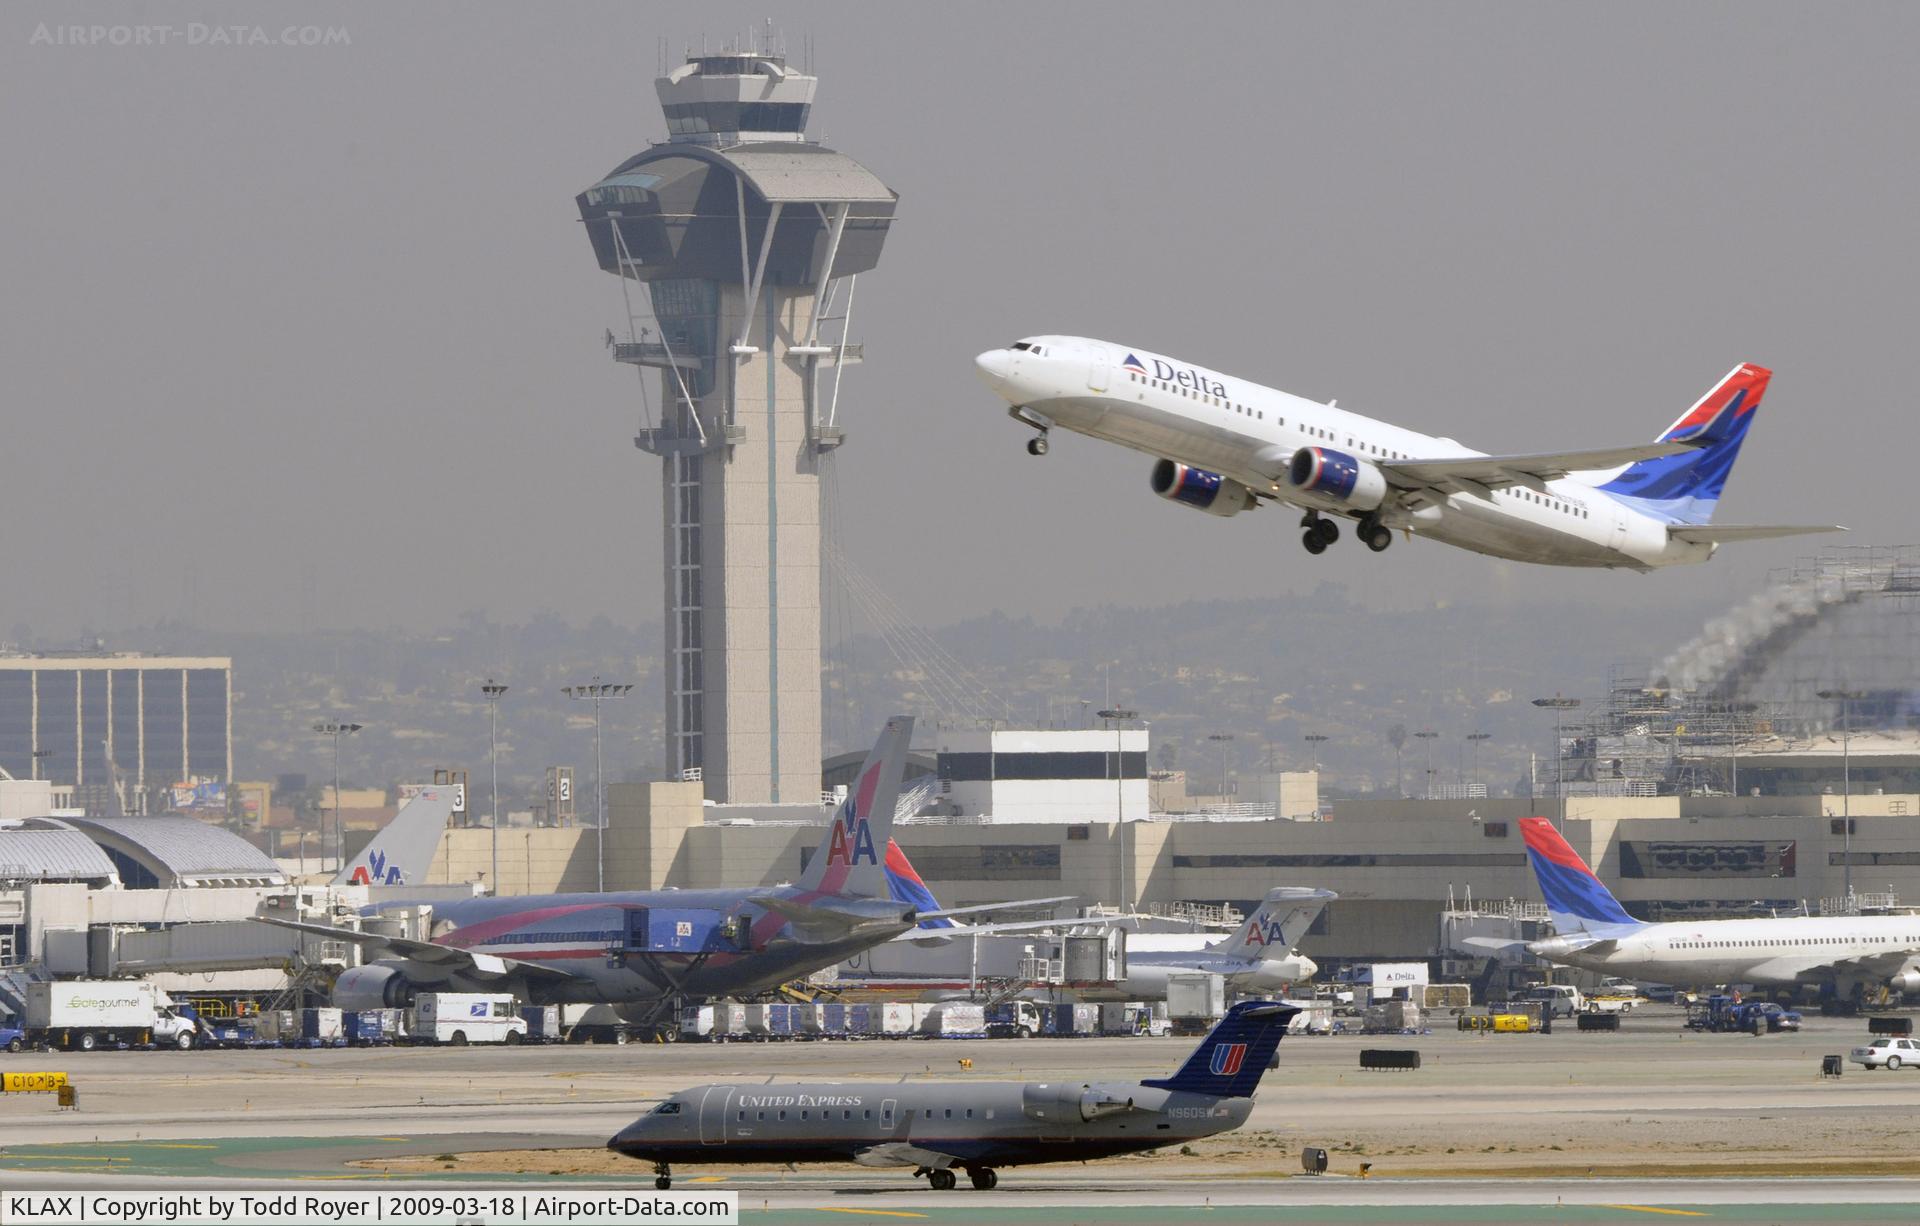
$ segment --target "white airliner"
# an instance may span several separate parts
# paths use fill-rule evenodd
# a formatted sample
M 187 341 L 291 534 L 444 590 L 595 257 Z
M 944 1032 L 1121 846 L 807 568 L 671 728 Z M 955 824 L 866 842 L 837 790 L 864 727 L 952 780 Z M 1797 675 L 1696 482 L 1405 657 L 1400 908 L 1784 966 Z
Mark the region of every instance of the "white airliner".
M 1738 366 L 1652 443 L 1550 454 L 1487 455 L 1463 446 L 1139 349 L 1082 337 L 1037 335 L 979 355 L 975 365 L 1015 419 L 1039 432 L 1028 444 L 1030 454 L 1045 455 L 1050 430 L 1059 427 L 1156 456 L 1149 485 L 1160 496 L 1217 516 L 1231 516 L 1270 500 L 1300 508 L 1305 549 L 1318 555 L 1339 537 L 1335 516 L 1354 520 L 1358 538 L 1376 553 L 1389 547 L 1395 528 L 1489 555 L 1530 563 L 1643 570 L 1706 561 L 1721 543 L 1843 530 L 1836 526 L 1712 525 L 1710 518 L 1772 373 L 1750 363 Z
M 1776 986 L 1810 986 L 1842 999 L 1858 999 L 1869 988 L 1885 987 L 1912 996 L 1920 995 L 1920 915 L 1766 918 L 1644 923 L 1631 916 L 1546 818 L 1530 817 L 1519 821 L 1528 854 L 1557 933 L 1526 948 L 1547 960 L 1619 976 L 1686 987 L 1741 983 Z

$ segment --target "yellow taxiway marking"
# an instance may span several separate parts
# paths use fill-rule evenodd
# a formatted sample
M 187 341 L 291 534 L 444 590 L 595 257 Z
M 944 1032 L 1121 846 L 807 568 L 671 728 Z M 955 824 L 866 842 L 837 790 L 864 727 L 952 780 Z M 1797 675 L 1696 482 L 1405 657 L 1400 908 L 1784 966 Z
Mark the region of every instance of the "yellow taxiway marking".
M 904 1218 L 926 1218 L 928 1214 L 915 1212 L 837 1207 L 817 1207 L 817 1211 L 826 1212 L 834 1212 L 859 1215 L 886 1216 Z
M 377 1173 L 370 1172 L 365 1174 L 313 1174 L 294 1176 L 297 1180 L 312 1181 L 351 1181 L 375 1179 L 390 1179 L 395 1177 L 385 1172 Z
M 1606 1204 L 1598 1207 L 1612 1209 L 1663 1215 L 1684 1216 L 1712 1216 L 1708 1212 L 1627 1204 Z
M 726 1181 L 727 1177 L 721 1176 L 704 1176 L 694 1178 L 687 1181 L 691 1183 L 716 1183 Z
M 134 1144 L 152 1148 L 211 1150 L 218 1149 L 219 1146 L 211 1144 L 187 1143 L 135 1142 Z
M 5 1154 L 0 1157 L 8 1160 L 29 1161 L 113 1162 L 131 1162 L 130 1158 L 123 1156 L 81 1156 Z
M 407 1137 L 395 1136 L 385 1136 L 383 1137 L 373 1137 L 368 1139 L 379 1141 L 392 1142 L 405 1142 L 411 1139 Z

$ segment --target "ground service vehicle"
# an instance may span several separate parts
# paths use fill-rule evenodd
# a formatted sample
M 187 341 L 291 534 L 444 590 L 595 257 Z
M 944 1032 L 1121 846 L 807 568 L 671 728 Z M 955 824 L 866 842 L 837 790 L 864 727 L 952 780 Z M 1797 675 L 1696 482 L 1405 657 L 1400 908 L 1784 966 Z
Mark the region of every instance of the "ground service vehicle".
M 1895 1070 L 1920 1066 L 1920 1040 L 1896 1036 L 1874 1036 L 1866 1046 L 1852 1048 L 1849 1059 L 1867 1068 L 1883 1068 Z
M 416 998 L 411 1033 L 413 1043 L 463 1045 L 471 1043 L 500 1043 L 516 1045 L 525 1040 L 527 1021 L 519 1016 L 516 998 L 509 995 L 462 993 L 422 993 Z
M 28 984 L 24 1035 L 27 1045 L 86 1051 L 109 1045 L 172 1047 L 186 1051 L 198 1042 L 199 1024 L 192 1008 L 175 1008 L 168 994 L 141 980 L 59 980 Z
M 1037 1005 L 1029 1001 L 1007 1001 L 989 1008 L 986 1017 L 987 1034 L 991 1037 L 1008 1037 L 1031 1038 L 1040 1033 L 1043 1026 L 1043 1018 Z

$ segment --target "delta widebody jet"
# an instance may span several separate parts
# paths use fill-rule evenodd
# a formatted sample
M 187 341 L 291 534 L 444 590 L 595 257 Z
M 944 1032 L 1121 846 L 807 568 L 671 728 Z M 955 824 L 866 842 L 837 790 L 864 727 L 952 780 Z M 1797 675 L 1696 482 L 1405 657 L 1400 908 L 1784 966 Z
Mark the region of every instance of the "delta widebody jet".
M 1686 987 L 1732 984 L 1818 988 L 1823 996 L 1856 1001 L 1872 986 L 1920 996 L 1920 915 L 1761 918 L 1648 923 L 1634 919 L 1546 818 L 1530 817 L 1519 820 L 1528 856 L 1555 928 L 1555 936 L 1527 944 L 1527 950 L 1549 961 L 1622 977 Z
M 1231 516 L 1269 501 L 1300 509 L 1304 547 L 1318 555 L 1339 538 L 1338 519 L 1351 520 L 1357 537 L 1375 553 L 1389 548 L 1396 530 L 1509 560 L 1551 565 L 1646 570 L 1707 561 L 1721 543 L 1841 530 L 1837 526 L 1715 525 L 1710 519 L 1772 374 L 1750 363 L 1738 366 L 1651 443 L 1556 453 L 1494 455 L 1143 350 L 1074 336 L 1036 336 L 977 356 L 977 369 L 1015 419 L 1037 431 L 1028 452 L 1043 456 L 1056 427 L 1154 455 L 1149 487 L 1161 497 L 1216 516 Z

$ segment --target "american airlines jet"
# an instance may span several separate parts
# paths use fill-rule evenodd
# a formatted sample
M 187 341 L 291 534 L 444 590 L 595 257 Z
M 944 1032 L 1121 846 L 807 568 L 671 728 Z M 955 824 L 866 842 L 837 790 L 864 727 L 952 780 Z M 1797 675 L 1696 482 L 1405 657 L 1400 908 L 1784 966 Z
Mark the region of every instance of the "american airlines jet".
M 1231 516 L 1269 501 L 1300 509 L 1304 548 L 1319 555 L 1341 535 L 1336 519 L 1353 520 L 1355 535 L 1375 553 L 1389 548 L 1395 529 L 1497 557 L 1551 565 L 1645 570 L 1706 561 L 1721 543 L 1842 530 L 1836 526 L 1713 525 L 1712 513 L 1771 377 L 1769 369 L 1739 365 L 1650 444 L 1526 455 L 1485 455 L 1448 438 L 1436 438 L 1140 349 L 1082 337 L 1037 335 L 977 356 L 977 369 L 1015 419 L 1037 431 L 1027 450 L 1045 455 L 1055 426 L 1155 456 L 1149 486 L 1164 498 L 1216 516 Z
M 1681 986 L 1743 983 L 1776 986 L 1813 986 L 1843 999 L 1857 999 L 1868 988 L 1881 986 L 1913 996 L 1920 995 L 1920 915 L 1765 918 L 1645 923 L 1632 917 L 1546 818 L 1530 817 L 1519 820 L 1528 856 L 1555 926 L 1556 936 L 1528 944 L 1527 949 L 1549 961 L 1626 977 Z

